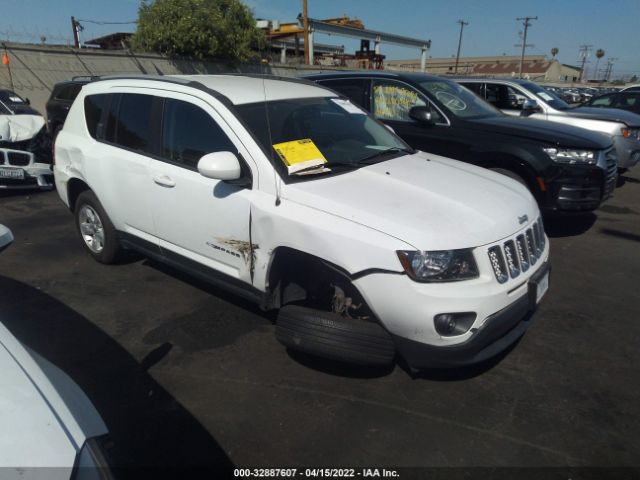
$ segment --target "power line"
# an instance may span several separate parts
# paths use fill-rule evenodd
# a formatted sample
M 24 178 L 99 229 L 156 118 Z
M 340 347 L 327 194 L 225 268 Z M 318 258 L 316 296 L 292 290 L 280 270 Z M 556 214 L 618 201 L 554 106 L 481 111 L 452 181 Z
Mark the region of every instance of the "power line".
M 527 45 L 526 41 L 527 37 L 528 27 L 531 26 L 530 20 L 537 20 L 538 18 L 537 16 L 533 17 L 525 16 L 527 17 L 520 17 L 516 18 L 516 21 L 523 21 L 524 31 L 521 56 L 519 68 L 519 78 L 522 79 L 523 66 L 526 46 L 530 46 L 532 47 L 535 45 Z
M 95 24 L 100 25 L 118 25 L 131 24 L 135 24 L 138 22 L 136 21 L 117 22 L 99 21 L 83 19 L 77 19 L 78 22 L 82 22 Z

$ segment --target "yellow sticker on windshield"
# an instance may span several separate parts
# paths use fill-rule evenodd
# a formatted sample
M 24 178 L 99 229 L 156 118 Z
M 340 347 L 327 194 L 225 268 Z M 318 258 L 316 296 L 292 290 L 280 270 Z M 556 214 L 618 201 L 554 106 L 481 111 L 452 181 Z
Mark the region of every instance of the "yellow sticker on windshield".
M 289 175 L 309 169 L 318 168 L 327 163 L 326 159 L 311 139 L 301 139 L 272 145 L 280 158 L 287 167 Z

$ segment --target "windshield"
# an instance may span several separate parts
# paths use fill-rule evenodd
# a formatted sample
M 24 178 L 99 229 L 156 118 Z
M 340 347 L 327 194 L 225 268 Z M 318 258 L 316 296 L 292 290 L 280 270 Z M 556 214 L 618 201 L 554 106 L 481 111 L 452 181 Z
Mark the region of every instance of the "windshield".
M 387 160 L 412 149 L 393 133 L 362 110 L 347 100 L 334 97 L 329 98 L 323 97 L 263 102 L 236 106 L 237 113 L 257 140 L 280 174 L 285 178 L 297 177 L 306 179 L 359 167 Z
M 0 93 L 0 105 L 3 104 L 4 108 L 0 107 L 0 111 L 4 113 L 39 115 L 39 113 L 29 106 L 25 100 L 14 92 L 7 90 L 2 90 Z M 5 110 L 10 110 L 7 112 L 3 111 Z
M 568 104 L 559 98 L 555 93 L 544 88 L 534 83 L 530 82 L 523 82 L 521 85 L 546 103 L 553 108 L 557 110 L 566 110 L 571 108 Z
M 431 98 L 438 101 L 437 103 L 451 114 L 457 117 L 469 119 L 474 118 L 479 118 L 502 115 L 502 113 L 494 107 L 463 86 L 451 81 L 439 79 L 433 79 L 419 82 L 422 88 L 431 94 Z

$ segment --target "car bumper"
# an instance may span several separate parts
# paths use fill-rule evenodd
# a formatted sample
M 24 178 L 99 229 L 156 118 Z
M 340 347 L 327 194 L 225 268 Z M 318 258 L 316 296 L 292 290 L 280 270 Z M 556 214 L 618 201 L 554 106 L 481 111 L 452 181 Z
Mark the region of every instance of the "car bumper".
M 54 188 L 54 182 L 53 173 L 49 164 L 35 163 L 31 165 L 23 167 L 6 166 L 0 165 L 1 169 L 12 170 L 18 172 L 22 172 L 22 178 L 8 178 L 0 177 L 0 189 L 38 189 L 49 190 Z
M 614 145 L 618 159 L 618 167 L 626 169 L 633 167 L 640 161 L 640 141 L 634 138 L 625 138 L 619 135 L 613 137 Z
M 0 189 L 49 189 L 53 188 L 53 175 L 51 164 L 37 162 L 34 153 L 21 150 L 4 147 L 0 149 Z
M 597 165 L 589 166 L 574 165 L 570 166 L 558 166 L 552 175 L 544 179 L 545 187 L 545 195 L 541 203 L 542 209 L 547 213 L 567 213 L 588 212 L 596 209 L 611 196 L 617 181 L 617 167 L 612 151 L 600 152 Z
M 549 242 L 535 264 L 526 272 L 502 284 L 498 283 L 491 269 L 490 263 L 483 251 L 476 255 L 481 274 L 477 279 L 461 282 L 429 284 L 415 282 L 406 275 L 373 274 L 357 279 L 354 283 L 376 316 L 394 339 L 398 351 L 412 368 L 458 366 L 482 361 L 499 353 L 517 340 L 529 326 L 536 301 L 530 297 L 540 277 L 548 275 Z M 435 330 L 434 319 L 437 314 L 471 312 L 477 315 L 468 332 L 454 336 L 442 336 Z M 483 274 L 488 267 L 490 275 Z

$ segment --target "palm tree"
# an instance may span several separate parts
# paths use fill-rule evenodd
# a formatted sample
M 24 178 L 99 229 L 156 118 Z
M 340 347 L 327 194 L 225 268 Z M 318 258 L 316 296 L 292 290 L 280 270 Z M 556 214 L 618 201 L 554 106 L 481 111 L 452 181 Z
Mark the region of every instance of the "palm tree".
M 555 56 L 559 53 L 559 49 L 557 47 L 553 47 L 551 50 L 551 53 L 554 60 L 555 58 Z
M 595 54 L 597 58 L 597 60 L 595 70 L 595 78 L 597 81 L 598 77 L 598 65 L 601 58 L 604 57 L 605 53 L 606 52 L 602 49 L 598 49 Z

